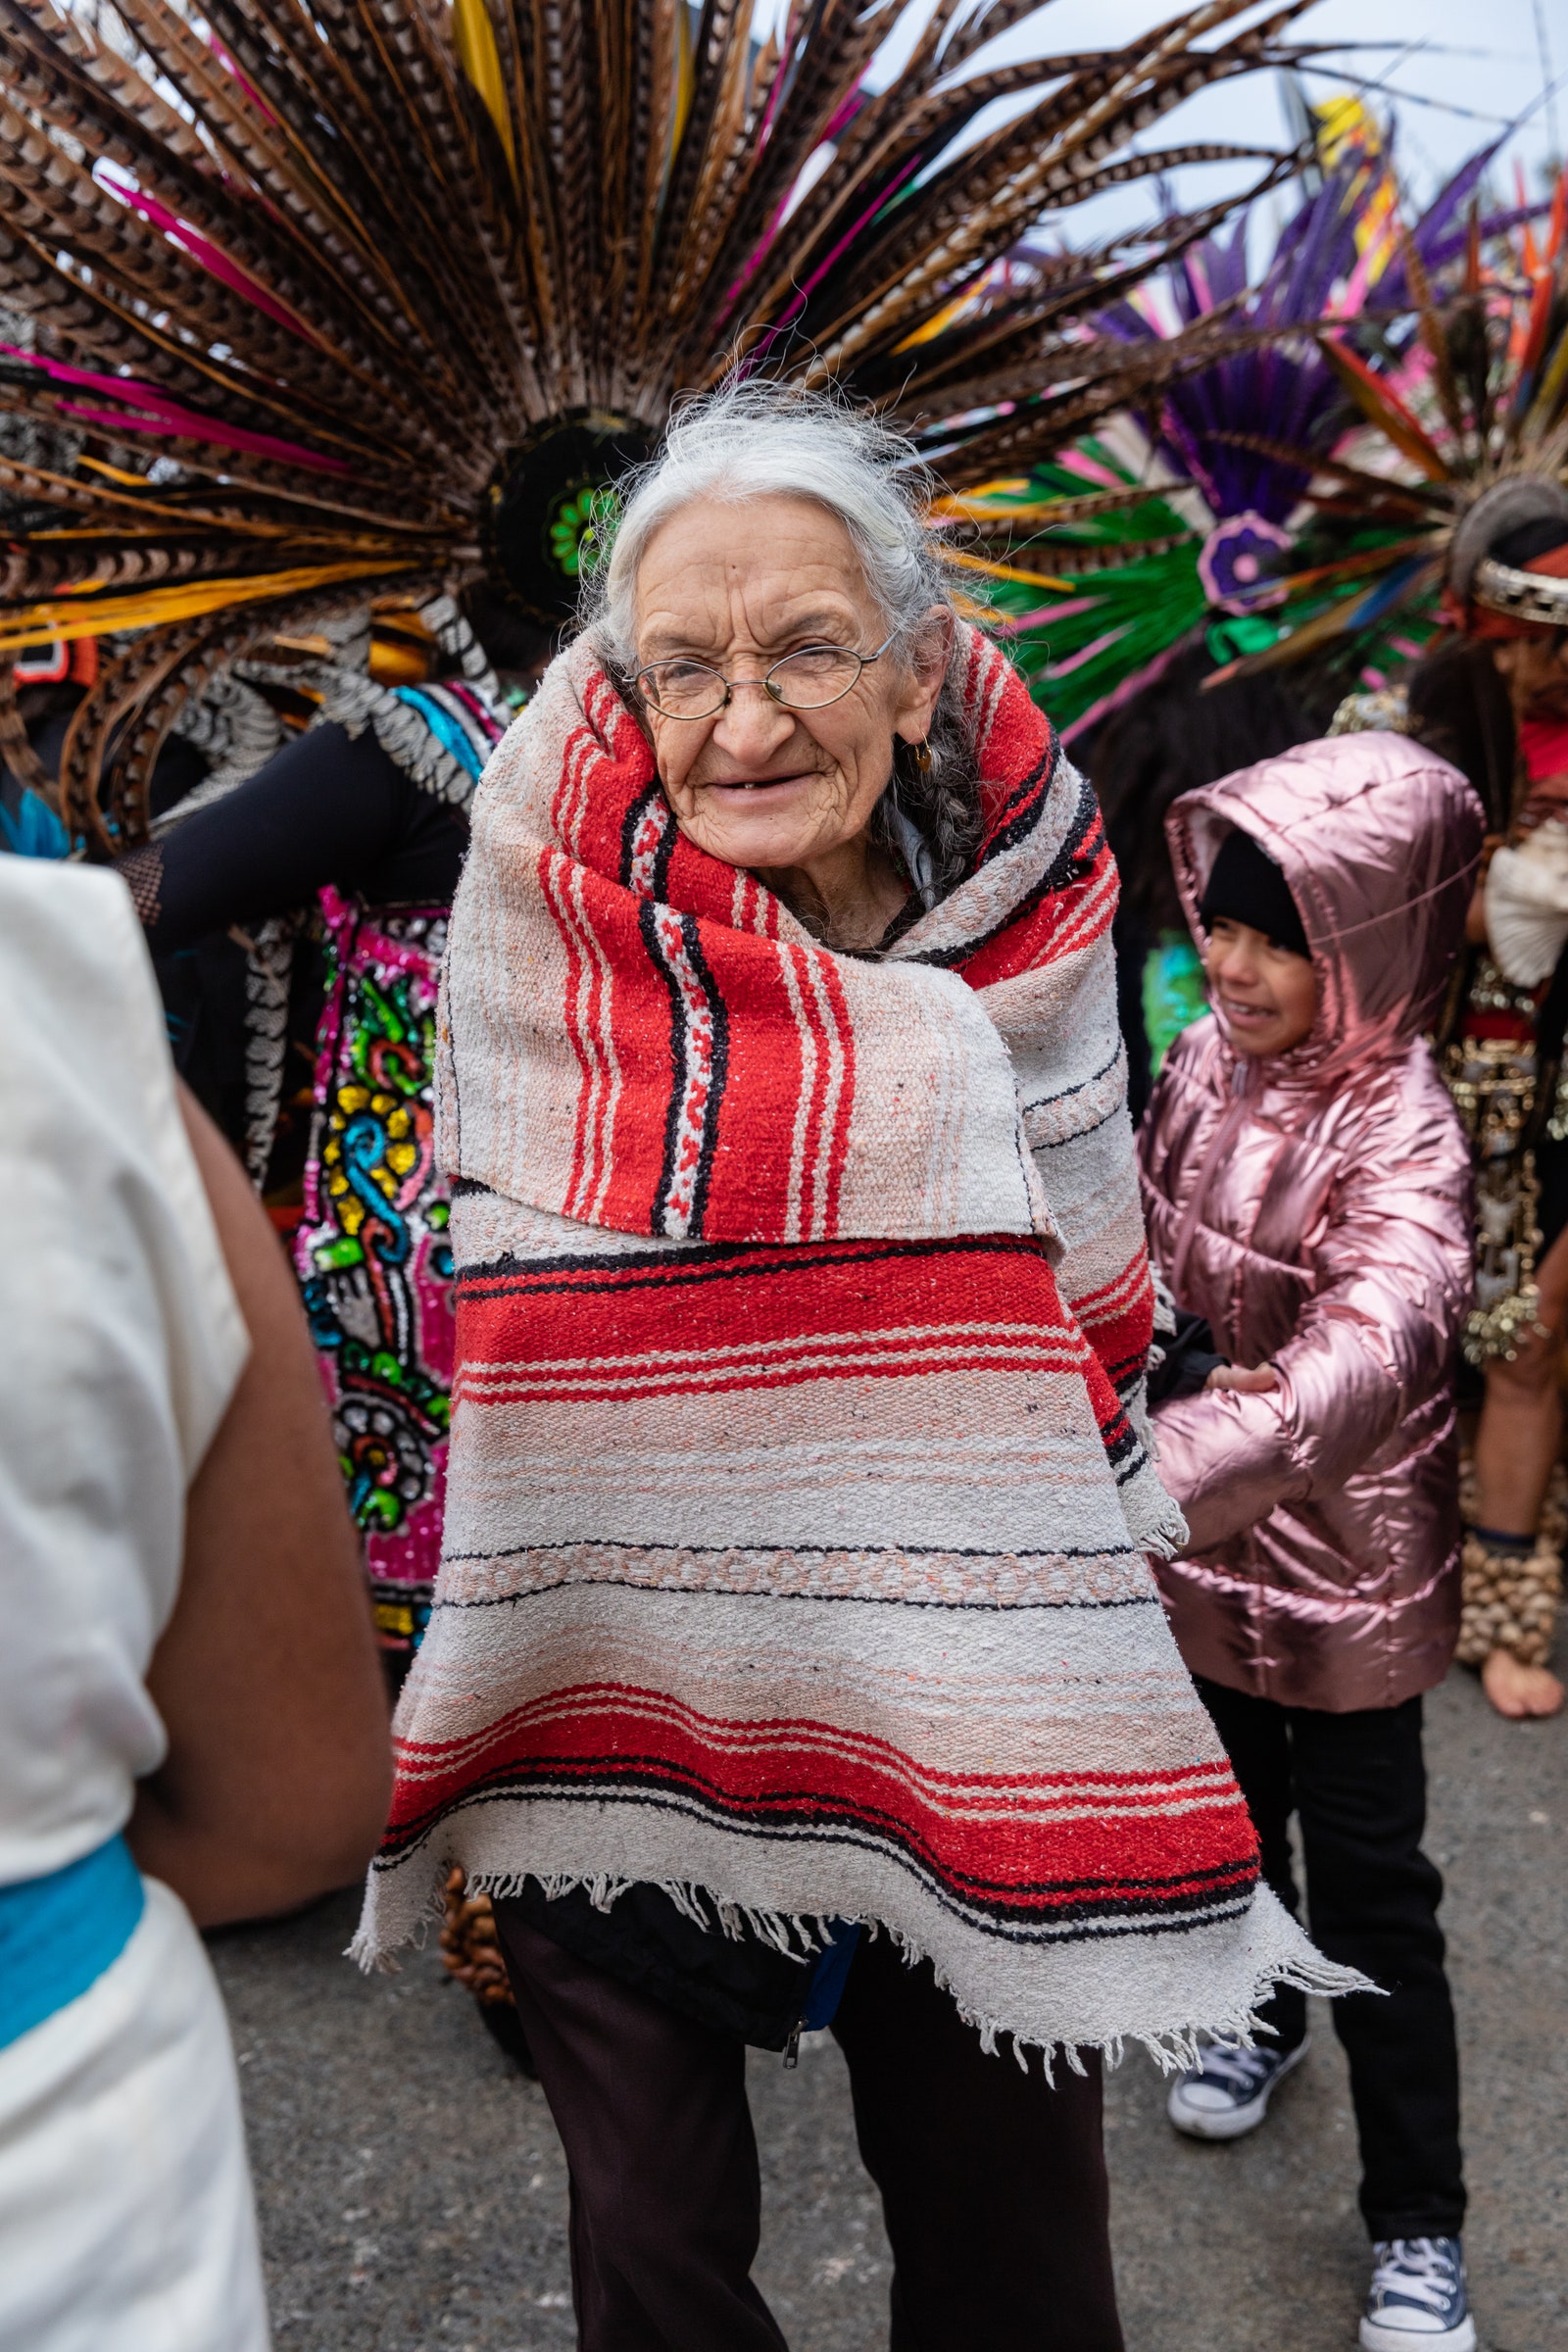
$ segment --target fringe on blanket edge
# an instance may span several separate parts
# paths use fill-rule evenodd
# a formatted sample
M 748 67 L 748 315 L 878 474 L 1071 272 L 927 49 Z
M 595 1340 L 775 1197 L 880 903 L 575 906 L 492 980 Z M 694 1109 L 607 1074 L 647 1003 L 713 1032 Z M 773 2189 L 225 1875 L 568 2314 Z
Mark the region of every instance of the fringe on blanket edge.
M 1164 1560 L 1176 1558 L 1188 1546 L 1189 1531 L 1184 1515 L 1159 1479 L 1156 1463 L 1157 1455 L 1151 1415 L 1141 1405 L 1128 1414 L 1146 1449 L 1146 1460 L 1131 1480 L 1117 1491 L 1123 1517 L 1133 1544 L 1145 1556 Z
M 1245 2005 L 1224 2018 L 1161 2033 L 1126 2033 L 1080 2044 L 1035 2041 L 978 2011 L 960 1995 L 947 1971 L 907 1934 L 874 1917 L 834 1914 L 841 1923 L 889 1936 L 908 1968 L 930 1959 L 937 1986 L 949 1993 L 964 2022 L 978 2034 L 983 2051 L 996 2056 L 1009 2040 L 1016 2063 L 1027 2072 L 1028 2052 L 1038 2049 L 1049 2084 L 1057 2059 L 1082 2076 L 1081 2048 L 1099 2048 L 1108 2066 L 1119 2065 L 1129 2041 L 1143 2046 L 1167 2076 L 1197 2066 L 1205 2045 L 1251 2047 L 1258 2032 L 1269 2033 L 1256 2012 L 1277 1986 L 1288 1985 L 1310 1995 L 1330 1998 L 1383 1989 L 1355 1969 L 1327 1961 L 1301 1938 L 1303 1957 L 1259 1970 Z M 523 1871 L 476 1871 L 468 1875 L 469 1887 L 496 1900 L 518 1895 L 531 1878 L 551 1901 L 579 1888 L 586 1889 L 594 1908 L 607 1912 L 633 1884 L 656 1884 L 687 1918 L 710 1933 L 715 1921 L 726 1935 L 738 1939 L 744 1923 L 787 1957 L 802 1958 L 817 1954 L 833 1941 L 826 1917 L 766 1911 L 720 1896 L 714 1889 L 692 1882 L 649 1882 L 603 1874 L 554 1874 Z M 377 1949 L 363 1926 L 343 1953 L 366 1973 L 397 1973 L 400 1964 L 391 1950 Z M 422 1943 L 424 1930 L 444 1915 L 439 1882 L 411 1940 Z

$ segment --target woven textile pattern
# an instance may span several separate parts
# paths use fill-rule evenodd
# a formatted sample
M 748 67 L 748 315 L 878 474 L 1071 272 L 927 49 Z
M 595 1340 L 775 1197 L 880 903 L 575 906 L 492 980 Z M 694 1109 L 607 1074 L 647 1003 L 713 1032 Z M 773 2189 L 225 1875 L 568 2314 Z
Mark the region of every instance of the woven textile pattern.
M 965 700 L 984 780 L 986 830 L 971 875 L 876 960 L 827 952 L 757 882 L 697 851 L 672 826 L 642 736 L 584 641 L 564 655 L 485 773 L 453 926 L 437 1057 L 442 1155 L 455 1180 L 458 1332 L 451 1484 L 437 1603 L 398 1717 L 398 1789 L 356 1950 L 368 1962 L 408 1936 L 455 1862 L 489 1890 L 588 1882 L 604 1903 L 635 1880 L 661 1883 L 698 1916 L 808 1942 L 826 1916 L 876 1921 L 933 1962 L 974 2023 L 1042 2045 L 1145 2040 L 1178 2052 L 1198 2027 L 1241 2029 L 1269 1975 L 1331 1979 L 1256 1880 L 1255 1840 L 1229 1769 L 1176 1654 L 1143 1554 L 1172 1550 L 1184 1532 L 1149 1462 L 1141 1397 L 1153 1302 L 1136 1200 L 1108 940 L 1116 878 L 1092 801 L 1003 656 L 965 633 Z

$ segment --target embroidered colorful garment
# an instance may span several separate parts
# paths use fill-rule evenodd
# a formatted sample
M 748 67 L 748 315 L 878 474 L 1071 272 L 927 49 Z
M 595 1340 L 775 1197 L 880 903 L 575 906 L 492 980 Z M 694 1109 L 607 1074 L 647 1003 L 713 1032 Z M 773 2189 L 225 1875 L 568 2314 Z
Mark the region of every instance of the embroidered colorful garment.
M 1185 1531 L 1151 1467 L 1141 1413 L 1152 1297 L 1137 1203 L 1109 938 L 1116 880 L 1093 800 L 1002 654 L 965 632 L 965 705 L 984 786 L 985 837 L 969 877 L 875 959 L 822 949 L 775 897 L 676 832 L 642 735 L 584 641 L 564 655 L 485 773 L 454 917 L 437 1081 L 459 1264 L 455 1444 L 443 1568 L 430 1629 L 398 1711 L 395 1805 L 356 1948 L 368 1963 L 409 1936 L 455 1864 L 484 1890 L 659 1883 L 701 1919 L 744 1913 L 781 1939 L 826 1918 L 880 1923 L 935 1969 L 988 2039 L 1190 2048 L 1195 2029 L 1241 2030 L 1270 1978 L 1337 1984 L 1258 1880 L 1255 1839 L 1227 1761 L 1175 1651 L 1144 1554 L 1172 1549 Z
M 320 893 L 327 952 L 326 996 L 318 1041 L 315 1124 L 306 1174 L 305 1214 L 295 1240 L 296 1264 L 328 1394 L 350 1504 L 362 1533 L 379 1639 L 391 1652 L 412 1652 L 425 1630 L 440 1553 L 454 1341 L 448 1186 L 435 1160 L 431 1100 L 435 1006 L 447 923 L 445 909 L 372 913 L 329 889 Z

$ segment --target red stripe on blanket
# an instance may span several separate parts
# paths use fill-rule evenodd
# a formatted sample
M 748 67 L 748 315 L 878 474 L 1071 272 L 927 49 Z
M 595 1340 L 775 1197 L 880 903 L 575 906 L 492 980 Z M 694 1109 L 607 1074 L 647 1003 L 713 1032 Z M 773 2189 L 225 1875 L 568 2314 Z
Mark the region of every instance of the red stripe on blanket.
M 836 1228 L 838 1186 L 848 1126 L 853 1075 L 852 1032 L 839 978 L 830 956 L 793 946 L 782 951 L 794 982 L 803 1048 L 803 1068 L 797 1134 L 794 1143 L 784 1239 L 797 1239 L 808 1233 L 831 1238 Z
M 1113 1281 L 1066 1301 L 1114 1388 L 1144 1374 L 1153 1335 L 1153 1300 L 1146 1249 L 1141 1244 L 1136 1255 Z
M 383 1852 L 391 1858 L 450 1808 L 476 1795 L 635 1797 L 695 1807 L 728 1828 L 783 1833 L 801 1823 L 817 1838 L 849 1831 L 893 1847 L 952 1896 L 1013 1921 L 1091 1920 L 1098 1914 L 1177 1913 L 1250 1890 L 1257 1874 L 1256 1837 L 1223 1760 L 1156 1773 L 955 1774 L 923 1768 L 892 1741 L 808 1719 L 733 1720 L 699 1712 L 663 1692 L 622 1684 L 564 1686 L 510 1712 L 478 1740 L 432 1744 L 399 1741 L 397 1789 Z
M 721 1364 L 735 1357 L 756 1361 L 801 1349 L 883 1354 L 889 1371 L 919 1369 L 937 1334 L 991 1360 L 1017 1362 L 1035 1354 L 1055 1365 L 1088 1371 L 1090 1348 L 1064 1309 L 1043 1246 L 1025 1236 L 934 1245 L 800 1245 L 783 1253 L 711 1250 L 658 1265 L 573 1260 L 569 1267 L 536 1265 L 502 1275 L 465 1274 L 457 1285 L 458 1357 L 464 1378 L 551 1367 L 564 1375 L 666 1358 Z
M 1106 934 L 1112 921 L 1119 894 L 1119 878 L 1098 815 L 1059 886 L 1046 890 L 1035 905 L 957 967 L 968 984 L 978 990 L 1082 951 Z
M 609 1364 L 566 1373 L 553 1367 L 534 1376 L 515 1366 L 488 1378 L 481 1369 L 466 1367 L 454 1383 L 453 1399 L 470 1407 L 575 1401 L 625 1401 L 640 1396 L 712 1395 L 796 1387 L 805 1379 L 918 1378 L 923 1376 L 997 1372 L 1019 1377 L 1082 1373 L 1078 1352 L 1038 1347 L 1013 1349 L 956 1336 L 945 1345 L 942 1340 L 889 1348 L 848 1345 L 835 1348 L 808 1345 L 770 1356 L 760 1353 L 725 1363 L 708 1361 Z
M 1140 1241 L 1135 1253 L 1124 1267 L 1108 1282 L 1072 1297 L 1069 1302 L 1074 1314 L 1081 1323 L 1088 1317 L 1102 1316 L 1116 1311 L 1134 1298 L 1147 1300 L 1150 1284 L 1147 1245 Z
M 581 1217 L 592 1215 L 605 1164 L 612 1108 L 612 1064 L 608 1048 L 608 974 L 601 947 L 572 905 L 572 894 L 580 869 L 560 853 L 546 852 L 539 861 L 540 890 L 562 935 L 568 963 L 563 1009 L 567 1038 L 581 1074 L 573 1137 L 571 1175 L 567 1213 Z
M 819 956 L 816 961 L 837 1034 L 841 1063 L 836 1099 L 829 1106 L 823 1178 L 823 1202 L 822 1231 L 830 1237 L 838 1231 L 840 1189 L 850 1142 L 855 1087 L 855 1051 L 854 1032 L 837 963 L 830 956 Z
M 1066 1310 L 1042 1245 L 1031 1237 L 1007 1235 L 930 1243 L 852 1243 L 707 1250 L 664 1260 L 581 1260 L 462 1275 L 457 1287 L 457 1399 L 466 1410 L 566 1397 L 615 1399 L 656 1392 L 704 1394 L 804 1385 L 819 1379 L 912 1378 L 935 1372 L 1001 1370 L 1021 1377 L 1070 1375 L 1083 1382 L 1106 1455 L 1117 1467 L 1139 1448 L 1116 1393 L 1121 1333 L 1103 1358 Z

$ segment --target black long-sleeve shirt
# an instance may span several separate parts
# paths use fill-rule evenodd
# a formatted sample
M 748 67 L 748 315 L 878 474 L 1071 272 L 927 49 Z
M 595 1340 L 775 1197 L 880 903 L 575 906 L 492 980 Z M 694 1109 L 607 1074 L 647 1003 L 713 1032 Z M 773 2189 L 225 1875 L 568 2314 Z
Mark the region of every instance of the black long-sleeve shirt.
M 247 928 L 307 905 L 325 884 L 376 906 L 443 906 L 453 897 L 467 840 L 466 816 L 411 781 L 368 730 L 356 738 L 334 723 L 313 729 L 281 750 L 252 778 L 213 806 L 194 813 L 157 843 L 127 854 L 118 864 L 132 890 L 154 957 L 167 956 L 214 931 Z
M 467 839 L 466 816 L 411 782 L 368 731 L 355 739 L 335 723 L 315 728 L 282 749 L 246 784 L 117 862 L 141 916 L 158 972 L 177 1068 L 237 1149 L 245 1147 L 248 1113 L 246 957 L 230 935 L 307 906 L 327 883 L 375 906 L 443 906 L 455 893 Z M 309 1083 L 321 1000 L 321 958 L 315 953 L 297 958 L 288 1010 L 284 1096 L 265 1190 L 284 1200 L 297 1191 L 309 1123 Z

